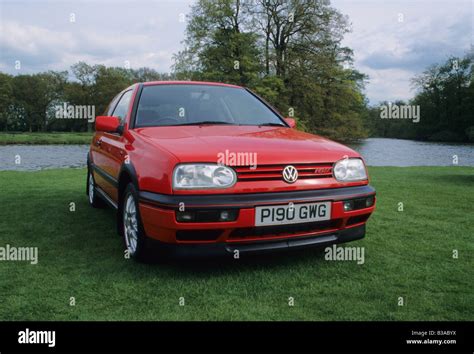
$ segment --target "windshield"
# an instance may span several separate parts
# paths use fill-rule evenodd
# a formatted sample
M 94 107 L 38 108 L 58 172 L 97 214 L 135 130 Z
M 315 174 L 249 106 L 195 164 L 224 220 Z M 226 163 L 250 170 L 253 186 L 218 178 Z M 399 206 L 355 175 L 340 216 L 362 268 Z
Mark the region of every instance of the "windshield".
M 139 100 L 135 123 L 136 127 L 212 124 L 249 125 L 277 125 L 286 126 L 284 122 L 269 108 L 257 98 L 243 88 L 238 88 L 222 86 L 187 84 L 168 84 L 162 85 L 144 86 Z

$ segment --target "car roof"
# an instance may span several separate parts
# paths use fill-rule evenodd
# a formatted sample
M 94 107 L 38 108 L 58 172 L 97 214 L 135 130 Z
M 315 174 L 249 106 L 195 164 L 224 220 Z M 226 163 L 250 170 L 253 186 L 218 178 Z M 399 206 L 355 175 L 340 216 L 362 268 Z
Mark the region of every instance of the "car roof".
M 243 88 L 240 86 L 229 84 L 215 82 L 193 81 L 148 81 L 150 82 L 145 82 L 141 83 L 145 86 L 160 85 L 177 85 L 181 84 L 192 85 L 201 85 L 220 86 L 238 88 Z

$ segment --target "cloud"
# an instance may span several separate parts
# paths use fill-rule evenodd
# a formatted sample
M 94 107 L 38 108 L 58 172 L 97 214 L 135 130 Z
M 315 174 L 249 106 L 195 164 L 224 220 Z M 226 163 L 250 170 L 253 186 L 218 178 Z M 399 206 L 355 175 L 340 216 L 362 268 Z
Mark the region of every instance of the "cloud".
M 69 32 L 55 31 L 31 25 L 21 25 L 16 22 L 8 21 L 0 24 L 0 30 L 3 34 L 0 40 L 0 46 L 2 50 L 2 60 L 5 66 L 13 66 L 16 60 L 20 60 L 25 70 L 34 71 L 66 69 L 71 65 L 81 60 L 91 63 L 99 63 L 114 66 L 124 66 L 126 60 L 133 67 L 148 66 L 167 71 L 171 60 L 172 51 L 168 50 L 160 50 L 156 47 L 150 46 L 151 39 L 147 35 L 139 34 L 128 34 L 120 36 L 112 36 L 91 31 L 82 31 L 74 35 Z
M 162 72 L 168 72 L 172 63 L 172 55 L 181 49 L 181 42 L 184 36 L 185 23 L 179 22 L 179 15 L 189 10 L 189 1 L 170 2 L 166 1 L 121 1 L 115 6 L 110 6 L 110 2 L 93 3 L 79 0 L 80 7 L 72 3 L 43 0 L 26 5 L 21 0 L 17 3 L 9 2 L 0 4 L 0 69 L 13 74 L 20 73 L 31 73 L 49 70 L 67 70 L 75 63 L 82 60 L 92 64 L 102 64 L 110 66 L 123 66 L 128 62 L 134 68 L 146 66 Z M 15 70 L 15 63 L 18 59 L 21 63 L 21 70 Z M 74 14 L 75 22 L 70 21 L 70 14 Z
M 392 27 L 388 33 L 381 29 L 379 33 L 385 33 L 385 42 L 392 42 L 394 45 L 388 48 L 379 48 L 371 52 L 362 53 L 361 64 L 374 69 L 402 69 L 415 71 L 419 71 L 424 69 L 431 64 L 445 61 L 450 55 L 462 55 L 462 50 L 467 51 L 470 46 L 470 28 L 469 15 L 466 14 L 456 19 L 445 19 L 443 27 L 441 29 L 437 19 L 431 19 L 421 26 L 407 26 L 403 31 L 398 31 Z M 456 21 L 454 24 L 450 21 Z M 380 34 L 376 36 L 380 38 Z
M 414 92 L 413 91 L 410 82 L 413 77 L 413 72 L 408 70 L 394 68 L 380 69 L 373 69 L 368 67 L 364 67 L 360 70 L 369 75 L 370 83 L 366 89 L 366 93 L 370 100 L 371 104 L 375 104 L 382 101 L 386 101 L 407 100 L 413 97 Z
M 189 12 L 189 7 L 195 0 L 166 1 L 134 1 L 126 0 L 93 2 L 89 1 L 61 1 L 47 0 L 31 1 L 17 0 L 0 2 L 0 70 L 14 74 L 38 72 L 48 70 L 67 70 L 73 64 L 81 60 L 93 64 L 104 64 L 110 66 L 123 66 L 127 60 L 133 68 L 146 66 L 162 72 L 168 72 L 172 63 L 172 55 L 181 49 L 186 25 L 178 19 Z M 473 3 L 469 0 L 438 1 L 434 0 L 401 0 L 385 2 L 378 0 L 333 0 L 331 5 L 350 17 L 353 30 L 344 40 L 343 44 L 355 50 L 355 68 L 369 75 L 370 79 L 366 92 L 372 104 L 382 100 L 410 99 L 413 95 L 409 80 L 432 64 L 443 62 L 453 55 L 461 56 L 469 49 L 474 37 L 474 24 Z M 14 69 L 15 60 L 21 60 L 22 70 L 18 71 Z M 75 15 L 75 23 L 70 22 L 71 13 Z
M 10 21 L 0 22 L 0 31 L 2 35 L 0 38 L 1 58 L 5 66 L 9 65 L 13 66 L 17 59 L 24 65 L 31 65 L 37 68 L 56 61 L 61 55 L 61 53 L 68 52 L 76 49 L 77 45 L 74 39 L 69 33 L 51 31 L 47 29 L 30 25 L 21 25 L 16 22 Z
M 368 0 L 351 1 L 345 0 L 335 0 L 332 4 L 344 14 L 348 15 L 352 23 L 353 31 L 344 38 L 344 44 L 354 50 L 355 58 L 355 68 L 369 75 L 370 79 L 366 92 L 372 104 L 382 100 L 410 99 L 414 93 L 411 89 L 409 80 L 433 64 L 445 62 L 450 56 L 462 56 L 469 51 L 474 36 L 473 7 L 469 0 L 461 0 L 449 2 L 431 1 L 400 1 L 383 2 Z

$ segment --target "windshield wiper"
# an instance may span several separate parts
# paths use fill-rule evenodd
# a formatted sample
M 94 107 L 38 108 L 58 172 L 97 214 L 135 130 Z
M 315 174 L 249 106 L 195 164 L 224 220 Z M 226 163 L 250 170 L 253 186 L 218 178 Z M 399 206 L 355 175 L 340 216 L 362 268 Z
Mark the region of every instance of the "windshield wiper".
M 198 122 L 193 122 L 181 124 L 178 124 L 178 126 L 195 125 L 202 125 L 206 124 L 219 125 L 217 124 L 224 125 L 234 125 L 233 123 L 222 121 L 202 121 Z
M 285 127 L 285 125 L 280 123 L 276 123 L 268 122 L 270 123 L 266 123 L 258 124 L 258 126 L 280 126 Z

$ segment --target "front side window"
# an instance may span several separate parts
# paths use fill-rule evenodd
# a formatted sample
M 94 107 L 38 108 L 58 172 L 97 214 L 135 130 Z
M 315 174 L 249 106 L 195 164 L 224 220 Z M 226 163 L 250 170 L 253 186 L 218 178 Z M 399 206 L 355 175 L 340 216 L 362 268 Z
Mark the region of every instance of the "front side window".
M 114 110 L 112 115 L 120 118 L 123 124 L 125 122 L 125 118 L 128 112 L 128 110 L 130 102 L 132 95 L 132 90 L 129 90 L 123 94 L 120 100 Z
M 245 89 L 223 86 L 184 84 L 161 85 L 145 86 L 142 91 L 138 105 L 135 127 L 160 126 L 191 125 L 204 124 L 255 125 L 277 125 L 286 126 L 278 115 Z
M 106 110 L 106 114 L 104 115 L 111 116 L 112 116 L 113 111 L 117 102 L 121 96 L 121 94 L 117 94 L 119 95 L 116 95 L 112 101 L 111 101 Z

